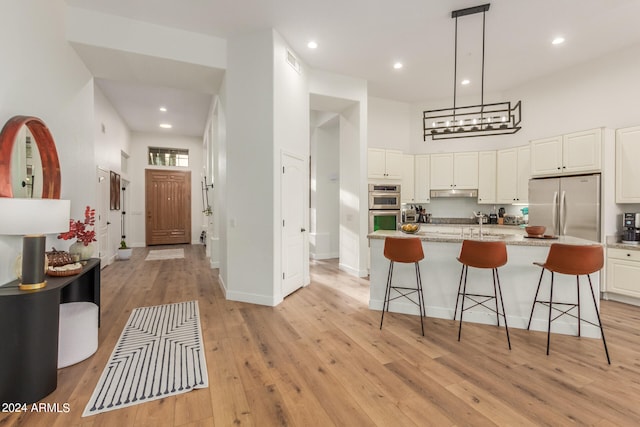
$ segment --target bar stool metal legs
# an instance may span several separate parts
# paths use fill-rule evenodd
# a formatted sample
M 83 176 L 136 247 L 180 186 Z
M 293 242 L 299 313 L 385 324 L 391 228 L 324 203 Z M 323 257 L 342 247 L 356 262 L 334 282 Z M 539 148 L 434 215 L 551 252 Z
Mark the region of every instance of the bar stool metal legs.
M 459 301 L 461 306 L 458 336 L 458 342 L 461 338 L 461 332 L 464 312 L 480 305 L 496 313 L 497 326 L 500 326 L 500 316 L 504 318 L 505 327 L 508 343 L 508 348 L 511 349 L 510 338 L 501 289 L 499 277 L 497 268 L 492 268 L 492 275 L 494 291 L 493 295 L 479 294 L 471 294 L 466 292 L 468 268 L 468 265 L 463 265 L 460 280 L 454 313 L 454 322 L 457 316 L 457 309 Z M 469 307 L 465 307 L 465 299 L 471 300 L 474 304 Z M 495 307 L 490 307 L 485 304 L 492 299 L 495 303 Z M 501 312 L 498 306 L 498 298 L 500 300 Z M 462 292 L 459 291 L 462 287 Z
M 382 327 L 385 311 L 388 311 L 390 301 L 404 297 L 419 307 L 422 334 L 424 337 L 424 328 L 423 319 L 426 315 L 420 271 L 418 262 L 415 262 L 416 282 L 416 288 L 405 287 L 401 286 L 392 286 L 392 280 L 394 261 L 390 261 L 390 265 L 389 270 L 385 294 L 380 325 L 380 330 Z M 414 293 L 417 293 L 418 303 L 408 296 Z M 394 290 L 399 294 L 391 298 L 391 290 Z
M 552 322 L 565 315 L 578 319 L 578 336 L 581 336 L 581 323 L 585 322 L 600 329 L 602 339 L 608 364 L 611 364 L 605 337 L 599 313 L 597 301 L 591 280 L 590 273 L 598 271 L 602 268 L 603 260 L 602 247 L 597 245 L 585 246 L 554 244 L 550 249 L 547 259 L 544 264 L 540 263 L 534 263 L 542 268 L 532 307 L 527 329 L 530 329 L 532 319 L 536 304 L 541 304 L 549 307 L 547 339 L 547 346 L 546 355 L 550 354 L 550 330 Z M 577 303 L 554 301 L 553 297 L 555 272 L 562 274 L 576 275 Z M 597 318 L 597 324 L 581 317 L 580 302 L 580 275 L 586 275 L 588 280 L 592 298 Z M 551 272 L 549 300 L 539 299 L 539 293 L 545 269 Z M 576 308 L 577 316 L 570 311 Z M 554 318 L 553 316 L 554 309 L 557 314 Z
M 496 314 L 497 325 L 500 326 L 500 316 L 504 318 L 505 329 L 508 342 L 508 348 L 511 349 L 510 338 L 498 271 L 498 267 L 505 265 L 507 261 L 506 245 L 502 242 L 493 242 L 469 240 L 463 240 L 461 251 L 458 261 L 462 263 L 462 267 L 454 312 L 454 322 L 456 318 L 458 310 L 458 304 L 461 303 L 459 328 L 458 333 L 458 342 L 461 338 L 461 332 L 464 312 L 478 306 L 482 306 Z M 469 266 L 481 269 L 491 269 L 492 273 L 493 289 L 493 294 L 476 294 L 467 292 L 467 279 Z M 471 301 L 473 304 L 468 307 L 464 305 L 467 300 Z M 489 306 L 488 302 L 494 300 L 494 306 Z M 500 301 L 501 311 L 498 304 L 498 298 Z
M 380 329 L 382 329 L 385 311 L 389 310 L 390 301 L 400 298 L 405 298 L 414 304 L 418 306 L 420 317 L 422 335 L 424 336 L 424 318 L 426 314 L 419 262 L 424 258 L 422 243 L 419 238 L 399 238 L 389 237 L 385 239 L 384 256 L 390 260 L 389 268 L 380 324 Z M 416 282 L 416 287 L 402 286 L 394 286 L 392 282 L 395 262 L 406 263 L 413 263 L 415 268 Z M 417 294 L 417 301 L 410 297 L 414 294 Z M 391 296 L 391 290 L 396 291 L 397 295 Z

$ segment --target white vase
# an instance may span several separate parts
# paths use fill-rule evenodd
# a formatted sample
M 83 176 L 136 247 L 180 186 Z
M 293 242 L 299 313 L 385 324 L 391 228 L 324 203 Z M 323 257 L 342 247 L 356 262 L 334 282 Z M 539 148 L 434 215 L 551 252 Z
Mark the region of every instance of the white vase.
M 77 241 L 71 245 L 69 249 L 69 253 L 73 256 L 77 256 L 79 260 L 87 260 L 91 258 L 94 252 L 94 247 L 92 242 L 85 246 L 83 242 Z
M 117 251 L 118 255 L 118 259 L 123 260 L 127 260 L 131 258 L 132 252 L 132 248 L 119 248 Z

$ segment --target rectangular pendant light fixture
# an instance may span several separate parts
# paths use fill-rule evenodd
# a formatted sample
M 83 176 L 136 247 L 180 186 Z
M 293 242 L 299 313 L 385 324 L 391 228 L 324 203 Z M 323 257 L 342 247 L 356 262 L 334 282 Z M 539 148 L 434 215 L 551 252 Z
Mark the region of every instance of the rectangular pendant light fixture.
M 485 36 L 485 15 L 491 4 L 485 4 L 473 7 L 453 11 L 451 16 L 455 20 L 454 75 L 454 86 L 453 107 L 440 109 L 423 111 L 423 137 L 425 142 L 429 136 L 434 140 L 486 136 L 493 135 L 513 134 L 521 130 L 521 100 L 514 104 L 509 101 L 484 104 Z M 477 13 L 483 13 L 482 30 L 482 64 L 481 95 L 480 104 L 460 107 L 456 105 L 457 91 L 457 56 L 458 34 L 458 18 Z

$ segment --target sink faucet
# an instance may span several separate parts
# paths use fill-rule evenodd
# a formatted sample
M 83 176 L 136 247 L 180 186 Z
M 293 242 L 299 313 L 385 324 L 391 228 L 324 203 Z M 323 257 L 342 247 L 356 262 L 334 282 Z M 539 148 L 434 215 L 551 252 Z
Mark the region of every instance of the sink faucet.
M 483 215 L 481 212 L 477 212 L 473 211 L 474 216 L 477 218 L 478 218 L 479 230 L 479 238 L 482 238 L 483 236 L 482 227 L 483 219 Z

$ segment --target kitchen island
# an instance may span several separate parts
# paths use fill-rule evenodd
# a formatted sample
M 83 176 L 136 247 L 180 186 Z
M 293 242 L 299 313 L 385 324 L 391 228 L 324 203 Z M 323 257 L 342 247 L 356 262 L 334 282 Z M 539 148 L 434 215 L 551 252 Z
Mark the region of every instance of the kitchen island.
M 425 256 L 420 265 L 427 317 L 453 319 L 461 268 L 461 264 L 457 260 L 463 239 L 474 239 L 496 241 L 504 241 L 507 247 L 508 264 L 498 269 L 509 327 L 526 329 L 541 270 L 534 262 L 545 262 L 551 243 L 558 243 L 584 245 L 600 243 L 562 235 L 556 239 L 536 239 L 526 237 L 524 230 L 515 227 L 483 226 L 482 237 L 478 226 L 450 227 L 427 226 L 423 224 L 419 232 L 412 235 L 398 231 L 380 230 L 369 234 L 370 254 L 370 295 L 369 308 L 377 310 L 382 310 L 389 264 L 389 260 L 383 256 L 384 241 L 385 237 L 416 237 L 421 239 Z M 554 302 L 576 302 L 576 280 L 574 276 L 555 274 Z M 477 289 L 482 293 L 493 288 L 491 270 L 470 268 L 467 285 L 468 293 Z M 592 300 L 586 277 L 580 277 L 581 317 L 589 321 L 597 322 Z M 415 283 L 415 271 L 413 265 L 396 263 L 394 267 L 394 284 L 405 284 L 412 287 Z M 496 324 L 495 314 L 479 306 L 465 312 L 465 321 L 489 324 Z M 567 316 L 563 316 L 552 323 L 551 332 L 577 335 L 577 319 Z M 546 331 L 548 322 L 548 308 L 537 303 L 531 325 L 531 330 Z M 419 315 L 418 307 L 403 298 L 390 302 L 389 312 Z M 582 321 L 581 334 L 586 337 L 600 338 L 600 329 Z M 548 299 L 550 284 L 550 272 L 545 271 L 539 298 Z M 593 273 L 591 277 L 596 297 L 599 301 L 600 289 L 600 273 Z

